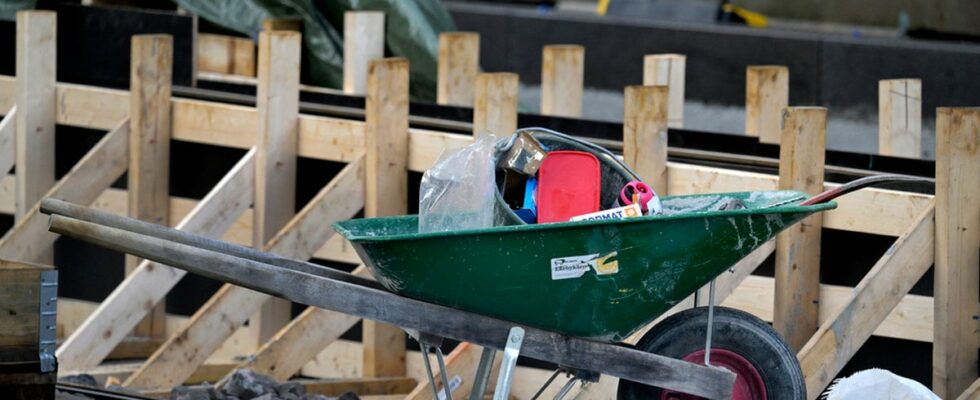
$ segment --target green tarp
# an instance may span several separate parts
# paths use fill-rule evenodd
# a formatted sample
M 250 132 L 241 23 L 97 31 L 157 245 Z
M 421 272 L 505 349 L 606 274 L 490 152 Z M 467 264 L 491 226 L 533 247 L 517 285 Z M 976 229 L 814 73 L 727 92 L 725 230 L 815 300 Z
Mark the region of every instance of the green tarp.
M 438 33 L 454 30 L 455 26 L 448 12 L 439 0 L 420 0 L 416 1 L 394 0 L 173 0 L 183 8 L 215 24 L 257 38 L 263 19 L 276 18 L 301 18 L 303 22 L 303 34 L 304 42 L 303 59 L 309 84 L 338 88 L 342 86 L 343 54 L 343 13 L 350 10 L 373 10 L 385 12 L 386 55 L 409 58 L 411 65 L 411 94 L 414 99 L 434 100 L 438 51 Z

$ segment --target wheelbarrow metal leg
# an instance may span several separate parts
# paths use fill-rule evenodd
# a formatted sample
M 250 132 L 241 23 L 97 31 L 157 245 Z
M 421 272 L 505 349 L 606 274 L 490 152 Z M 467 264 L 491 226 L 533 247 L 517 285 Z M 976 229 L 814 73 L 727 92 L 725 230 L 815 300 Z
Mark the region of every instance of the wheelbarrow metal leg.
M 708 310 L 707 325 L 706 340 L 704 358 L 704 362 L 706 366 L 710 366 L 710 357 L 713 328 L 713 318 L 715 298 L 715 281 L 713 278 L 709 285 L 709 291 Z
M 435 351 L 438 363 L 440 370 L 441 379 L 443 383 L 443 393 L 445 393 L 445 400 L 452 400 L 451 392 L 452 390 L 452 382 L 448 378 L 447 372 L 442 351 L 440 347 L 435 347 Z M 443 400 L 443 398 L 437 395 L 437 400 Z
M 554 400 L 561 400 L 571 391 L 578 379 L 577 377 L 571 377 L 555 396 Z
M 507 400 L 512 382 L 517 360 L 520 353 L 520 349 L 523 343 L 525 331 L 519 327 L 512 327 L 509 334 L 505 349 L 500 372 L 496 385 L 493 400 Z
M 471 400 L 483 400 L 486 391 L 486 387 L 492 370 L 493 362 L 497 351 L 492 348 L 484 347 L 481 356 L 476 373 L 473 386 L 469 398 Z
M 438 388 L 431 368 L 430 361 L 428 357 L 429 350 L 427 345 L 420 341 L 419 344 L 420 344 L 421 354 L 428 379 L 434 395 L 433 399 L 438 399 Z
M 557 369 L 532 397 L 531 400 L 537 400 L 544 391 L 549 387 L 562 371 L 561 369 Z

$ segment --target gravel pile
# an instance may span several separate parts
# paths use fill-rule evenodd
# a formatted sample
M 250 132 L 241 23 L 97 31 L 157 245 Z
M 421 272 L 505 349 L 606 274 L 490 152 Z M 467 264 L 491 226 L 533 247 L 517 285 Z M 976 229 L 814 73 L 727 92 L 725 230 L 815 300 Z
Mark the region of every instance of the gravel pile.
M 171 393 L 171 400 L 360 400 L 356 394 L 348 392 L 336 398 L 313 394 L 305 394 L 305 388 L 301 383 L 295 382 L 279 383 L 267 376 L 255 373 L 246 369 L 240 369 L 235 371 L 220 388 L 208 385 L 184 387 L 180 386 L 173 389 Z

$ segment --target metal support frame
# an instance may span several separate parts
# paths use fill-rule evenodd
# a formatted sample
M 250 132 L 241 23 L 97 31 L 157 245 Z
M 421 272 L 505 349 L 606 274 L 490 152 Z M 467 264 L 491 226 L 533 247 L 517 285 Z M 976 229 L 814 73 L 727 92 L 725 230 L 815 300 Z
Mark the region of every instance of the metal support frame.
M 519 327 L 512 327 L 508 336 L 500 371 L 494 394 L 494 400 L 507 400 L 516 367 L 517 360 L 520 354 L 521 347 L 523 343 L 525 335 L 524 329 Z

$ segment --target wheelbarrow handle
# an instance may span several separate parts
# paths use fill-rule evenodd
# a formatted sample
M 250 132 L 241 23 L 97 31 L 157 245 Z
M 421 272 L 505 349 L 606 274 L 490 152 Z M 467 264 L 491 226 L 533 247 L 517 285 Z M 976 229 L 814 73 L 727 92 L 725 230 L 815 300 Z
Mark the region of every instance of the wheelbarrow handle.
M 800 203 L 800 206 L 812 205 L 827 202 L 843 195 L 857 190 L 863 188 L 882 184 L 897 183 L 901 182 L 906 183 L 932 183 L 932 180 L 925 178 L 903 175 L 875 175 L 857 179 L 837 187 L 827 190 L 812 197 Z

